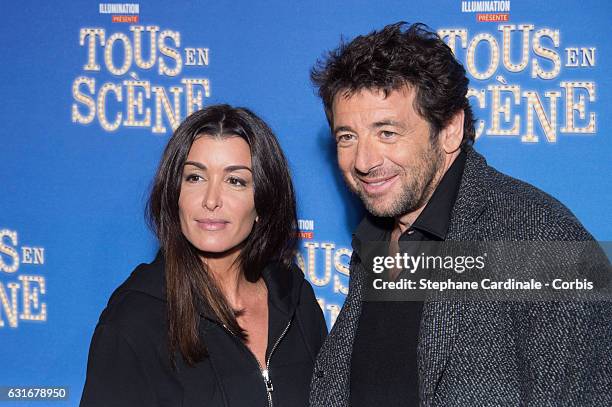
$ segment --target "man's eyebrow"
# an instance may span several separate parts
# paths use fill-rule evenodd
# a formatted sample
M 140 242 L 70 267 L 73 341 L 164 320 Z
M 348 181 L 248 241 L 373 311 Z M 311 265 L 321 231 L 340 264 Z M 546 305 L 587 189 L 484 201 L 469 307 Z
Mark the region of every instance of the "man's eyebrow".
M 335 134 L 342 131 L 353 132 L 355 131 L 349 126 L 337 126 L 339 127 L 335 127 L 333 133 Z
M 403 127 L 401 123 L 397 121 L 389 119 L 385 120 L 384 120 L 373 123 L 371 127 L 376 128 L 387 126 Z
M 401 122 L 394 120 L 390 119 L 386 119 L 384 120 L 378 121 L 372 124 L 370 127 L 375 129 L 386 126 L 404 127 Z M 354 132 L 354 130 L 349 126 L 339 126 L 334 128 L 334 132 L 332 133 L 336 134 L 341 131 Z

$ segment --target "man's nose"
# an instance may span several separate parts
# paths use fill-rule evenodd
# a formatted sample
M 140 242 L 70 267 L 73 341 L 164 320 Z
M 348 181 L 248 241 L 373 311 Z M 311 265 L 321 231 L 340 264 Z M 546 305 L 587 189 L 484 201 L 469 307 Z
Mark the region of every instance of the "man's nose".
M 378 166 L 382 165 L 383 158 L 376 147 L 375 140 L 371 137 L 362 137 L 357 141 L 355 163 L 354 165 L 356 170 L 361 173 L 366 174 Z

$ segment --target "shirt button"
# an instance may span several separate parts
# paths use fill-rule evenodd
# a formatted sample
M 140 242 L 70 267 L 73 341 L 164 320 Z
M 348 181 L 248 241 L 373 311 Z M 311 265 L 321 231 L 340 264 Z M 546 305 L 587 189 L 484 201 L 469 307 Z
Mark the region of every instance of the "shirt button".
M 415 231 L 411 229 L 407 231 L 408 236 L 409 235 L 412 235 Z

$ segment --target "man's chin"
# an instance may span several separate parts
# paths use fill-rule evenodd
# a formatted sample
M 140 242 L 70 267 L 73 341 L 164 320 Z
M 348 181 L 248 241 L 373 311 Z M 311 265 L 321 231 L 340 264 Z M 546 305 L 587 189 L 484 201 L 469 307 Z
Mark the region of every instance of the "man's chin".
M 358 191 L 358 195 L 367 210 L 373 215 L 379 217 L 396 217 L 412 211 L 419 207 L 417 203 L 416 205 L 410 200 L 405 200 L 406 196 L 399 195 L 372 197 L 369 196 L 362 191 Z
M 391 217 L 395 216 L 392 206 L 385 202 L 379 199 L 368 198 L 364 195 L 360 193 L 360 197 L 366 209 L 373 215 L 379 217 Z
M 387 193 L 381 194 L 371 195 L 361 188 L 355 185 L 349 185 L 352 192 L 356 194 L 361 201 L 368 212 L 377 217 L 393 217 L 399 215 L 397 212 L 396 204 L 401 199 L 401 195 L 394 191 L 387 191 Z

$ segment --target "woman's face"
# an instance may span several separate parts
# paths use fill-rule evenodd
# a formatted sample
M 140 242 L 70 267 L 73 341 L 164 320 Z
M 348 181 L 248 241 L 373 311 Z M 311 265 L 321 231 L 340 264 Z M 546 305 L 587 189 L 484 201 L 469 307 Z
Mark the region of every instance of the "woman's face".
M 182 231 L 186 238 L 200 251 L 218 254 L 232 250 L 245 240 L 252 230 L 257 215 L 255 210 L 253 178 L 250 148 L 245 140 L 237 136 L 222 138 L 203 136 L 194 141 L 188 154 L 183 170 L 179 200 L 179 214 Z

